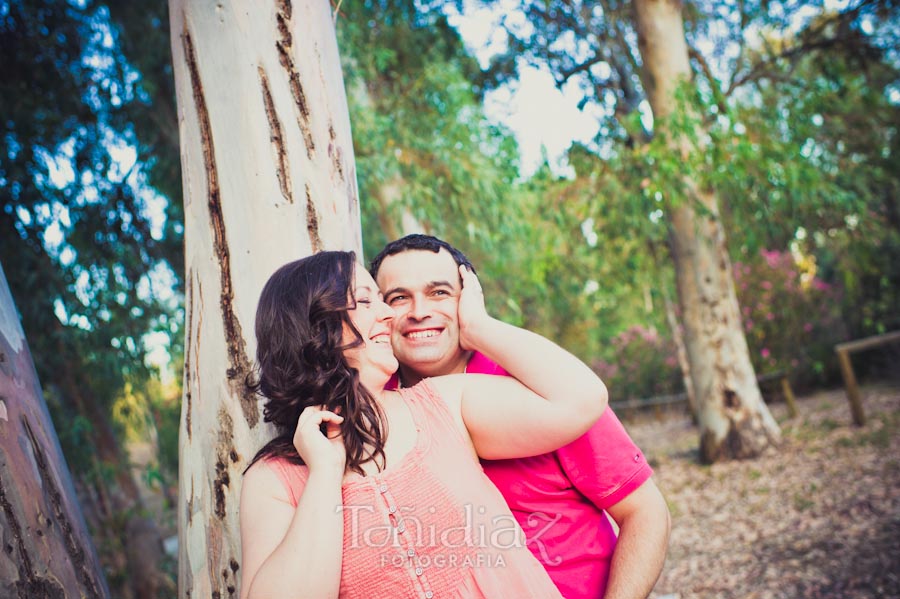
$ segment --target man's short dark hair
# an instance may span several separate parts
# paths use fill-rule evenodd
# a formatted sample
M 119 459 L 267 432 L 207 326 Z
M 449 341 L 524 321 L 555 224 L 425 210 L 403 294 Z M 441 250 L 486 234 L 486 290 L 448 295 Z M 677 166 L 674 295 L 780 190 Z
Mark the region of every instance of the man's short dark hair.
M 387 244 L 371 261 L 369 271 L 373 278 L 376 278 L 382 262 L 386 257 L 408 251 L 431 251 L 438 254 L 442 248 L 449 252 L 458 265 L 464 265 L 475 273 L 475 268 L 466 256 L 459 250 L 445 241 L 430 235 L 416 234 L 411 234 Z

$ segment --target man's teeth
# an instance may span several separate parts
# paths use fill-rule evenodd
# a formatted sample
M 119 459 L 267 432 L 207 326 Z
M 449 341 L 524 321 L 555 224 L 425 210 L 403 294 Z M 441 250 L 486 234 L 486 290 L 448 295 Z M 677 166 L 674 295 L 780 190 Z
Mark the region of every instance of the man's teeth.
M 438 336 L 441 332 L 434 330 L 429 330 L 425 331 L 417 331 L 408 333 L 406 336 L 411 339 L 421 339 L 433 337 Z

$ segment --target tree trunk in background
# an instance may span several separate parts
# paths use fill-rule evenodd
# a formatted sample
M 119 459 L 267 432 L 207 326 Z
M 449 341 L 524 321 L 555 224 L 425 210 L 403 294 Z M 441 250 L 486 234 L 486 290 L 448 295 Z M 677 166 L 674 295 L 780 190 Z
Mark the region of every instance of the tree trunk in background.
M 101 568 L 77 502 L 70 475 L 42 394 L 32 360 L 5 277 L 0 268 L 0 527 L 4 547 L 0 554 L 0 596 L 14 598 L 60 597 L 85 598 L 108 597 L 108 592 Z
M 66 377 L 65 388 L 59 388 L 67 399 L 77 404 L 79 413 L 90 419 L 95 450 L 94 460 L 113 475 L 108 479 L 83 481 L 102 488 L 94 491 L 104 498 L 103 505 L 98 506 L 102 511 L 96 515 L 99 519 L 94 534 L 101 548 L 107 543 L 114 547 L 121 542 L 125 553 L 114 556 L 122 559 L 121 563 L 106 564 L 127 575 L 121 587 L 113 590 L 114 594 L 123 593 L 122 599 L 157 599 L 160 588 L 169 584 L 162 570 L 164 552 L 161 534 L 153 519 L 144 512 L 144 504 L 130 467 L 129 460 L 115 434 L 107 413 L 91 399 L 73 385 L 70 377 Z
M 430 234 L 429 230 L 419 222 L 406 206 L 401 208 L 398 220 L 397 203 L 400 199 L 404 183 L 402 177 L 398 176 L 390 181 L 383 183 L 377 188 L 374 199 L 378 202 L 379 208 L 378 212 L 380 225 L 390 241 L 395 240 L 407 235 L 415 233 Z
M 238 597 L 241 569 L 238 509 L 242 474 L 255 453 L 274 433 L 262 420 L 261 401 L 245 389 L 245 378 L 252 372 L 255 349 L 253 326 L 258 296 L 269 275 L 280 265 L 323 249 L 352 249 L 361 255 L 361 235 L 355 169 L 346 100 L 329 2 L 261 1 L 255 2 L 170 0 L 170 18 L 182 156 L 185 222 L 186 343 L 179 462 L 179 597 Z
M 700 188 L 695 181 L 685 180 L 691 201 L 677 203 L 669 208 L 669 236 L 687 348 L 701 431 L 700 451 L 703 462 L 753 457 L 780 440 L 779 428 L 762 399 L 744 335 L 716 195 Z M 658 134 L 663 132 L 667 118 L 679 109 L 675 96 L 676 89 L 691 77 L 680 2 L 675 0 L 636 0 L 634 4 L 635 22 L 643 65 L 642 79 L 650 101 Z M 685 139 L 672 139 L 672 151 L 684 159 L 695 150 Z
M 698 423 L 696 395 L 695 396 L 685 342 L 683 330 L 677 318 L 676 314 L 675 307 L 667 291 L 663 291 L 664 297 L 664 306 L 668 324 L 672 333 L 672 337 L 676 347 L 676 352 L 679 366 L 682 376 L 688 408 L 694 423 Z
M 403 189 L 407 184 L 401 174 L 396 173 L 376 187 L 370 198 L 376 200 L 378 207 L 377 214 L 379 223 L 389 242 L 413 233 L 419 233 L 430 234 L 430 230 L 416 219 L 408 207 L 398 205 L 402 197 Z M 351 95 L 361 106 L 364 111 L 372 111 L 376 109 L 369 90 L 363 81 L 357 80 Z M 381 248 L 370 248 L 377 252 Z

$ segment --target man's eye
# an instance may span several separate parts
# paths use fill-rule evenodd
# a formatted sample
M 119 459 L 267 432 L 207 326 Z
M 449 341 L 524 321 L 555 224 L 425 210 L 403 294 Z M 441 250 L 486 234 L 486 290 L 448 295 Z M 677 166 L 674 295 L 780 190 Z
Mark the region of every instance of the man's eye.
M 391 305 L 399 301 L 406 299 L 406 296 L 400 295 L 394 295 L 396 296 L 391 296 L 387 301 L 388 304 Z
M 441 290 L 436 290 L 434 291 L 434 295 L 438 295 L 445 296 L 449 295 L 449 292 L 447 290 L 439 289 Z

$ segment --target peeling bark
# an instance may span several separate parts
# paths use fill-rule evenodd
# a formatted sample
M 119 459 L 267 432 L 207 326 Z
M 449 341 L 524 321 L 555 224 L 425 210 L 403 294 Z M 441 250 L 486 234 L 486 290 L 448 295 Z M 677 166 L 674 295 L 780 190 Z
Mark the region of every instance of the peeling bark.
M 184 395 L 182 403 L 182 419 L 185 423 L 185 431 L 190 441 L 192 435 L 191 411 L 192 409 L 192 397 L 190 380 L 191 374 L 191 353 L 192 347 L 189 342 L 185 344 L 185 352 L 183 372 L 183 383 Z M 187 285 L 185 307 L 186 320 L 185 329 L 189 338 L 192 330 L 194 305 L 193 302 L 193 288 L 194 282 L 192 269 L 187 269 L 186 276 Z
M 277 2 L 277 8 L 276 19 L 279 38 L 275 45 L 281 65 L 287 74 L 290 82 L 290 90 L 297 112 L 297 121 L 305 143 L 308 158 L 313 159 L 315 151 L 315 144 L 310 127 L 310 110 L 308 100 L 292 55 L 293 36 L 290 32 L 292 13 L 292 5 L 290 1 L 286 0 Z
M 315 205 L 312 200 L 311 192 L 308 184 L 305 189 L 306 193 L 306 218 L 307 230 L 309 237 L 310 243 L 313 253 L 320 252 L 323 248 L 322 240 L 319 234 L 319 227 L 318 218 Z
M 255 397 L 244 384 L 251 371 L 240 323 L 233 309 L 234 294 L 232 283 L 230 249 L 228 244 L 222 210 L 215 150 L 207 105 L 190 34 L 185 26 L 184 43 L 184 52 L 187 62 L 201 137 L 202 147 L 206 170 L 208 211 L 214 238 L 214 253 L 219 264 L 220 282 L 220 303 L 230 366 L 227 375 L 234 393 L 240 397 L 246 420 L 252 428 L 259 421 L 259 411 Z
M 217 456 L 215 465 L 216 477 L 214 481 L 215 505 L 215 514 L 219 519 L 224 519 L 226 514 L 227 489 L 231 481 L 228 466 L 229 456 L 236 456 L 236 452 L 231 445 L 233 433 L 233 421 L 226 411 L 220 410 L 219 416 L 220 428 L 218 433 Z M 238 462 L 236 458 L 233 462 Z
M 336 135 L 333 125 L 329 123 L 328 129 L 329 133 L 328 155 L 331 160 L 334 175 L 337 180 L 344 180 L 343 163 L 343 159 L 340 146 L 337 142 Z
M 274 103 L 265 71 L 262 67 L 259 67 L 260 82 L 270 131 L 270 137 L 275 155 L 276 171 L 282 195 L 289 203 L 293 203 L 289 169 L 287 161 L 287 154 L 283 138 L 282 127 Z
M 326 248 L 362 250 L 352 141 L 329 3 L 259 0 L 249 12 L 245 3 L 223 0 L 212 6 L 198 0 L 170 0 L 170 23 L 181 143 L 185 215 L 185 272 L 189 273 L 185 378 L 179 457 L 179 597 L 237 597 L 241 570 L 238 512 L 242 473 L 248 461 L 274 433 L 259 417 L 259 400 L 245 386 L 256 344 L 247 322 L 253 322 L 258 296 L 268 276 L 284 263 Z M 204 293 L 216 299 L 205 305 Z

